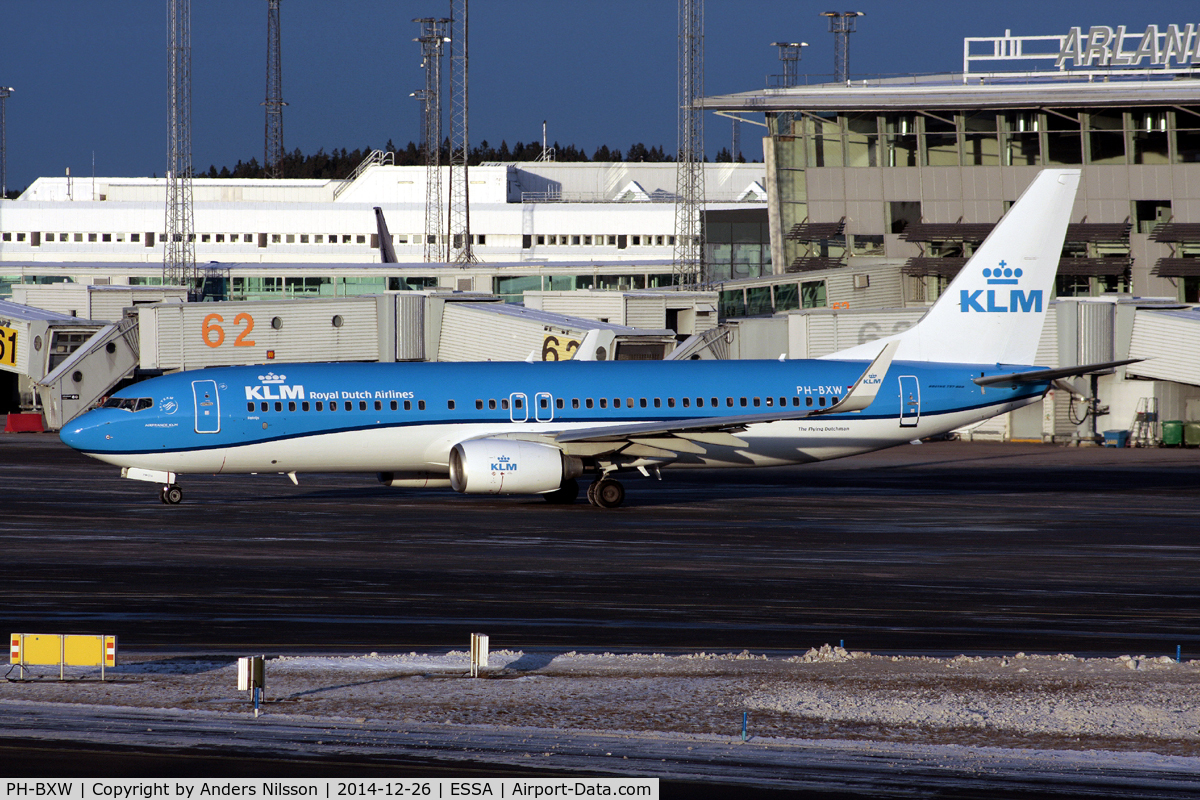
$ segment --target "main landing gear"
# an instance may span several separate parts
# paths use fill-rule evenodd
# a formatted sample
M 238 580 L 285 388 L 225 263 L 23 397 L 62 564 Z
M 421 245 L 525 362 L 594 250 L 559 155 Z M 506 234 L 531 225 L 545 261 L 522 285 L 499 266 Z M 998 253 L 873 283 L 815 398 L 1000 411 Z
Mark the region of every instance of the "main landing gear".
M 587 489 L 587 499 L 590 504 L 597 507 L 609 509 L 618 507 L 624 502 L 625 492 L 623 485 L 618 481 L 604 476 L 592 482 Z M 578 496 L 580 487 L 576 479 L 567 479 L 559 489 L 542 495 L 549 504 L 573 504 Z
M 623 486 L 618 480 L 602 477 L 589 485 L 587 492 L 588 501 L 594 506 L 609 509 L 620 507 L 625 499 L 625 491 Z
M 171 485 L 163 486 L 160 490 L 160 499 L 162 503 L 170 505 L 180 504 L 183 495 L 182 490 L 176 483 Z

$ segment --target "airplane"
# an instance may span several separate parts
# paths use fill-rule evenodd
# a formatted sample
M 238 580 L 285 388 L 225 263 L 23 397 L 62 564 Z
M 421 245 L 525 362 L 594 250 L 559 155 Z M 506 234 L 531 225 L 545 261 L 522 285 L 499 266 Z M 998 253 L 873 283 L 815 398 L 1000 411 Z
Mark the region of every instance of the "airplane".
M 1032 366 L 1081 172 L 1077 169 L 1046 169 L 1039 174 L 919 322 L 908 330 L 818 359 L 411 363 L 299 363 L 211 368 L 159 376 L 125 387 L 100 406 L 70 421 L 59 434 L 64 443 L 87 455 L 122 468 L 122 476 L 159 484 L 162 503 L 181 502 L 180 474 L 278 473 L 297 482 L 297 472 L 375 472 L 382 483 L 399 488 L 449 488 L 469 495 L 542 495 L 552 503 L 574 503 L 583 477 L 591 477 L 586 498 L 599 508 L 617 508 L 626 498 L 620 476 L 638 475 L 660 479 L 662 470 L 790 465 L 853 456 L 949 432 L 1038 401 L 1058 379 L 1110 369 L 1127 361 L 1054 369 Z

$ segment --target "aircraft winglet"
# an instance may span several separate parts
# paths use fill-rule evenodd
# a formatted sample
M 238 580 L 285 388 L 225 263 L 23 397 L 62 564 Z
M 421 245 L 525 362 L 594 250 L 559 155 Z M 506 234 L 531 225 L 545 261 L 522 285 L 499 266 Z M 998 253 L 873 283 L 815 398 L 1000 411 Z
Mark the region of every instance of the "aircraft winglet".
M 876 397 L 895 354 L 900 345 L 899 340 L 891 340 L 886 343 L 882 350 L 858 379 L 844 398 L 832 406 L 813 413 L 815 415 L 823 415 L 861 411 L 869 407 Z

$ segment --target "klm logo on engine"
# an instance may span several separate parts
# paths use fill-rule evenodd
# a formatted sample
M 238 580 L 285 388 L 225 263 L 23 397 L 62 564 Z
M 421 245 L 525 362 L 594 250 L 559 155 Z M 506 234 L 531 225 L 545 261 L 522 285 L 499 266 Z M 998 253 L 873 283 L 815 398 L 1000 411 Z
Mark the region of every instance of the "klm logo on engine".
M 286 386 L 286 376 L 268 372 L 267 374 L 257 376 L 263 385 L 259 386 L 245 386 L 246 400 L 273 400 L 304 399 L 304 385 Z
M 517 470 L 517 463 L 512 461 L 508 456 L 502 456 L 490 464 L 490 468 L 492 472 L 511 472 Z
M 991 313 L 1010 313 L 1029 312 L 1040 313 L 1043 309 L 1043 291 L 1039 289 L 1024 291 L 1019 288 L 999 289 L 990 288 L 971 291 L 966 289 L 960 290 L 960 311 L 964 313 L 972 312 Z M 1019 268 L 1010 268 L 1003 259 L 996 268 L 984 268 L 983 274 L 989 286 L 1005 286 L 1016 287 L 1024 271 Z

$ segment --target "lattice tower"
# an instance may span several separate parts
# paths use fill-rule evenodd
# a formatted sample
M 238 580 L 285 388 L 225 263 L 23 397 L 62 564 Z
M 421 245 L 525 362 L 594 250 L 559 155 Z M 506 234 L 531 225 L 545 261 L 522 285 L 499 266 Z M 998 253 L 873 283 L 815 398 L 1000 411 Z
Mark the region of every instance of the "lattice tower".
M 451 121 L 449 230 L 450 238 L 450 252 L 448 261 L 464 266 L 477 261 L 471 243 L 469 208 L 469 191 L 468 80 L 468 0 L 451 0 Z
M 7 191 L 6 184 L 6 100 L 15 90 L 11 87 L 0 87 L 0 200 L 5 200 Z
M 413 20 L 421 25 L 421 36 L 415 40 L 420 43 L 425 73 L 425 87 L 417 96 L 423 101 L 423 150 L 427 169 L 426 180 L 426 216 L 424 238 L 424 259 L 428 264 L 448 260 L 441 244 L 444 239 L 442 225 L 443 217 L 441 183 L 441 65 L 450 19 L 419 18 Z
M 704 230 L 703 225 L 704 201 L 704 153 L 703 116 L 698 104 L 703 95 L 704 34 L 703 29 L 704 9 L 702 0 L 679 0 L 678 51 L 678 136 L 675 238 L 673 271 L 677 284 L 685 288 L 698 288 L 706 283 Z
M 164 285 L 186 285 L 190 294 L 195 291 L 195 263 L 194 220 L 192 196 L 191 95 L 190 0 L 167 0 L 168 44 L 168 160 L 166 179 L 166 233 L 163 274 Z
M 849 35 L 856 31 L 856 19 L 860 16 L 864 16 L 864 12 L 846 11 L 848 12 L 823 12 L 820 14 L 829 18 L 830 32 L 835 34 L 835 79 L 839 82 L 844 83 L 849 80 Z
M 286 104 L 282 98 L 281 45 L 280 22 L 280 0 L 268 0 L 266 90 L 266 101 L 262 104 L 266 107 L 265 124 L 265 151 L 264 164 L 268 178 L 282 178 L 283 138 L 283 124 L 282 109 Z

